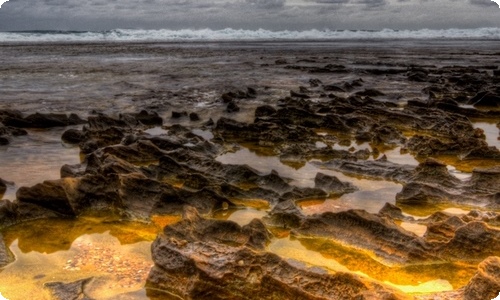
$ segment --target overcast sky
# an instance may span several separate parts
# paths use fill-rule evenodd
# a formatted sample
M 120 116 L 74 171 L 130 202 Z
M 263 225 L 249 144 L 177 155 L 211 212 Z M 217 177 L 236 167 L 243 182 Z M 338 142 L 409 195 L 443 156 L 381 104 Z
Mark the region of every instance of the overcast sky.
M 0 7 L 0 31 L 15 30 L 104 30 L 122 28 L 154 29 L 158 28 L 177 29 L 196 29 L 205 28 L 220 29 L 228 27 L 238 29 L 256 29 L 261 28 L 273 30 L 335 29 L 375 29 L 390 28 L 395 29 L 500 27 L 500 7 L 490 0 L 210 0 L 206 1 L 196 0 L 19 0 L 10 0 Z

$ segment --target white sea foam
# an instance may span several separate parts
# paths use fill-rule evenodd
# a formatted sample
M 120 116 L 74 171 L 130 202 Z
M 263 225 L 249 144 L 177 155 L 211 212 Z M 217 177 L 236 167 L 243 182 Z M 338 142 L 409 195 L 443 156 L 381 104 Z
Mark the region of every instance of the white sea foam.
M 221 30 L 203 29 L 191 30 L 193 29 L 173 30 L 164 29 L 156 30 L 142 30 L 120 29 L 99 32 L 61 31 L 35 31 L 13 32 L 0 32 L 0 42 L 62 42 L 66 41 L 73 42 L 81 41 L 85 42 L 100 41 L 223 41 L 246 41 L 269 40 L 327 40 L 350 39 L 435 39 L 439 38 L 460 39 L 500 39 L 500 28 L 456 29 L 450 29 L 434 30 L 430 29 L 412 30 L 398 30 L 386 29 L 378 31 L 354 30 L 319 30 L 295 31 L 271 31 L 262 29 L 254 30 L 247 30 L 226 28 Z

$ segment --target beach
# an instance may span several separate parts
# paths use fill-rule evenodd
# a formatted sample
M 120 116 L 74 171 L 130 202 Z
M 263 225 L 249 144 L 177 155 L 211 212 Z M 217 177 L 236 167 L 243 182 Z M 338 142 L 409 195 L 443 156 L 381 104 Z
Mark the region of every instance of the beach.
M 0 177 L 4 187 L 0 200 L 0 277 L 0 293 L 11 300 L 25 293 L 45 299 L 59 299 L 76 293 L 96 299 L 240 299 L 243 294 L 253 294 L 255 299 L 295 298 L 306 299 L 351 299 L 362 297 L 382 299 L 474 299 L 482 291 L 497 296 L 500 278 L 490 274 L 488 285 L 480 285 L 485 271 L 500 267 L 500 195 L 499 88 L 500 41 L 496 39 L 422 38 L 353 38 L 332 40 L 146 41 L 2 42 L 0 50 Z M 36 265 L 25 277 L 23 267 Z

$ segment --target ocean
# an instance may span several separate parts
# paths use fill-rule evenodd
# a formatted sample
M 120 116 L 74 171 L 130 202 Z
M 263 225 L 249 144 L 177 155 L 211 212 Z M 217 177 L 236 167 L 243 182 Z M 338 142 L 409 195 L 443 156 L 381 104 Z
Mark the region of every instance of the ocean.
M 155 42 L 206 41 L 241 41 L 296 40 L 313 40 L 317 41 L 328 40 L 377 39 L 500 39 L 500 28 L 454 29 L 448 29 L 434 30 L 430 29 L 410 30 L 395 30 L 391 29 L 375 30 L 330 30 L 282 31 L 273 31 L 261 29 L 255 30 L 248 30 L 227 28 L 222 30 L 204 29 L 194 29 L 171 30 L 166 29 L 150 30 L 126 29 L 117 29 L 105 31 L 45 31 L 41 30 L 29 31 L 0 32 L 0 43 L 11 42 L 96 42 L 100 41 Z

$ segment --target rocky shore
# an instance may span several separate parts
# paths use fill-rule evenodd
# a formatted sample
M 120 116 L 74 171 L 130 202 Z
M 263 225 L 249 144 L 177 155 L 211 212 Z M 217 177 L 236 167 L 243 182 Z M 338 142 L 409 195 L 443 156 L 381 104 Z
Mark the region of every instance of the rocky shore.
M 150 222 L 155 215 L 182 215 L 181 221 L 165 227 L 150 247 L 154 264 L 145 283 L 148 298 L 154 299 L 494 299 L 500 292 L 500 150 L 488 144 L 484 131 L 474 126 L 474 119 L 500 124 L 499 55 L 495 53 L 495 64 L 475 66 L 463 65 L 440 66 L 395 62 L 392 66 L 359 68 L 305 55 L 280 57 L 260 65 L 307 79 L 307 85 L 299 85 L 283 92 L 281 97 L 271 97 L 266 86 L 253 85 L 226 90 L 217 95 L 213 110 L 223 111 L 216 117 L 186 105 L 185 110 L 144 109 L 114 114 L 92 111 L 87 115 L 31 112 L 25 113 L 12 109 L 0 109 L 0 144 L 4 147 L 30 130 L 72 126 L 60 138 L 64 144 L 79 147 L 82 157 L 81 164 L 61 166 L 61 178 L 18 188 L 15 199 L 0 201 L 0 230 L 37 219 L 72 218 L 96 214 L 113 216 L 122 220 Z M 334 271 L 277 255 L 267 247 L 273 240 L 285 236 L 302 241 L 327 240 L 345 251 L 361 254 L 387 267 L 420 269 L 430 266 L 469 265 L 478 270 L 467 282 L 448 291 L 406 293 L 395 285 L 360 272 Z M 376 213 L 350 208 L 307 215 L 299 206 L 300 201 L 334 199 L 359 190 L 355 183 L 343 179 L 348 177 L 398 183 L 403 188 Z M 283 164 L 297 168 L 309 164 L 318 170 L 311 180 L 314 186 L 301 186 L 276 171 L 265 173 L 245 164 L 224 164 L 217 158 L 244 148 L 279 159 Z M 216 212 L 253 206 L 256 201 L 267 208 L 265 217 L 243 225 L 213 217 Z M 91 278 L 71 283 L 53 282 L 46 285 L 55 299 L 88 299 L 85 286 L 91 283 Z M 407 84 L 421 86 L 420 98 L 403 95 L 396 100 L 376 85 L 377 79 L 392 76 Z M 384 153 L 392 148 L 415 158 L 419 165 L 392 162 Z M 15 260 L 0 233 L 0 270 Z M 407 229 L 401 223 L 426 227 L 422 236 Z M 457 214 L 446 212 L 445 207 L 467 207 L 468 211 Z M 4 194 L 11 182 L 0 179 L 0 194 Z M 409 212 L 430 210 L 434 212 L 421 218 Z M 449 166 L 470 175 L 463 178 L 451 172 Z M 351 80 L 337 79 L 344 74 L 350 74 Z

